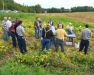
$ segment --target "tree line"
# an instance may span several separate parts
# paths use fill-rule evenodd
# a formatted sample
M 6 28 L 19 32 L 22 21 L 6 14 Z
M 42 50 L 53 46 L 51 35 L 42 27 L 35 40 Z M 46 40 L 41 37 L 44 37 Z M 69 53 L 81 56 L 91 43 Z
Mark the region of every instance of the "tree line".
M 90 6 L 82 6 L 72 7 L 71 9 L 67 9 L 63 7 L 59 8 L 53 8 L 55 7 L 49 8 L 45 9 L 47 8 L 42 8 L 41 5 L 38 4 L 34 6 L 28 6 L 23 4 L 23 5 L 20 4 L 15 2 L 14 0 L 0 0 L 0 10 L 4 9 L 5 10 L 17 10 L 21 12 L 32 13 L 57 13 L 70 12 L 87 12 L 94 11 L 94 7 Z

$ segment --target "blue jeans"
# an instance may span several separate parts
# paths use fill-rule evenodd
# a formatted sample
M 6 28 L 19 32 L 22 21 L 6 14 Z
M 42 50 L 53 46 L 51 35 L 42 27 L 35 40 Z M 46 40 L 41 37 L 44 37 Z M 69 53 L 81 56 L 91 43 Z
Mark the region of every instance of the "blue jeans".
M 40 38 L 42 35 L 42 28 L 40 28 L 39 35 Z
M 25 39 L 23 36 L 19 36 L 17 37 L 18 39 L 18 45 L 20 49 L 21 54 L 22 53 L 26 53 L 27 52 L 26 48 L 26 44 Z
M 83 40 L 83 38 L 80 43 L 80 48 L 79 51 L 82 51 L 83 49 L 84 48 L 84 54 L 86 54 L 87 53 L 88 47 L 89 46 L 89 41 L 88 40 Z M 85 47 L 85 48 L 84 47 Z
M 3 37 L 4 41 L 7 41 L 8 35 L 8 31 L 5 31 L 4 29 L 4 39 Z
M 42 43 L 42 50 L 44 50 L 46 46 L 46 50 L 49 50 L 50 46 L 50 44 L 51 40 L 46 38 L 43 38 Z
M 59 44 L 61 48 L 61 51 L 64 52 L 64 43 L 63 39 L 61 40 L 57 38 L 56 39 L 56 52 L 58 52 Z
M 72 30 L 68 30 L 68 34 L 73 34 Z
M 12 33 L 11 34 L 13 45 L 15 48 L 16 46 L 16 34 Z
M 37 40 L 39 38 L 39 34 L 40 30 L 39 29 L 35 29 L 35 36 Z
M 56 37 L 54 35 L 52 38 L 51 36 L 51 41 L 54 45 L 56 48 Z

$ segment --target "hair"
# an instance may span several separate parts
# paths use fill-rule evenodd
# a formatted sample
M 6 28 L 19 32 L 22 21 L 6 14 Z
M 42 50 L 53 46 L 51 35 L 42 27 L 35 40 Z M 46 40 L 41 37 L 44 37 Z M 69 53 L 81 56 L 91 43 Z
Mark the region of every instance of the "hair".
M 87 24 L 84 26 L 87 28 L 90 26 Z
M 64 27 L 64 25 L 62 24 L 58 24 L 58 29 L 61 25 L 62 27 L 63 29 Z
M 18 22 L 18 25 L 22 24 L 22 21 L 20 19 Z
M 37 20 L 39 17 L 36 17 Z

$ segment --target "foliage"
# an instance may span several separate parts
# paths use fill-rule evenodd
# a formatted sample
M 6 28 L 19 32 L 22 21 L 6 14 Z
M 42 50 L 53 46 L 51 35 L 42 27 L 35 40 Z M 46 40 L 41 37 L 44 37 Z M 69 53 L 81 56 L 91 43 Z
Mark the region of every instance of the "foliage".
M 40 7 L 42 6 L 38 4 L 34 6 L 23 5 L 25 4 L 21 5 L 20 3 L 16 3 L 14 0 L 7 1 L 9 0 L 0 0 L 0 9 L 3 10 L 1 9 L 8 10 L 17 10 L 21 12 L 32 13 L 46 13 L 44 12 L 49 13 L 56 13 L 69 12 L 81 12 L 94 11 L 94 8 L 91 6 L 84 6 L 72 7 L 71 9 L 67 9 L 63 7 L 59 8 L 53 8 L 55 7 L 44 9 L 46 8 Z M 3 4 L 4 2 L 4 6 L 3 8 Z
M 4 13 L 0 14 L 0 22 L 5 16 L 8 17 L 12 17 L 12 21 L 13 20 L 18 17 L 20 19 L 23 21 L 23 25 L 26 32 L 26 40 L 27 48 L 28 52 L 25 54 L 24 55 L 19 52 L 18 45 L 17 48 L 13 48 L 12 45 L 12 40 L 10 39 L 9 38 L 8 42 L 3 42 L 5 41 L 1 40 L 3 35 L 2 30 L 2 28 L 0 28 L 0 61 L 4 59 L 4 58 L 8 57 L 8 59 L 4 65 L 0 65 L 0 75 L 93 75 L 94 71 L 94 59 L 93 54 L 94 56 L 94 50 L 93 52 L 94 47 L 93 46 L 94 42 L 90 42 L 89 53 L 86 55 L 83 54 L 83 52 L 78 52 L 78 49 L 73 48 L 75 47 L 65 46 L 65 51 L 66 52 L 62 53 L 59 48 L 59 52 L 57 54 L 53 48 L 52 48 L 47 51 L 46 50 L 42 51 L 41 50 L 41 44 L 39 39 L 36 40 L 34 37 L 34 30 L 33 26 L 34 21 L 37 16 L 41 18 L 42 22 L 42 27 L 44 28 L 46 24 L 49 20 L 51 18 L 54 23 L 55 28 L 57 28 L 58 23 L 60 22 L 64 24 L 64 28 L 66 31 L 66 27 L 70 22 L 72 23 L 74 28 L 73 32 L 76 34 L 77 38 L 74 39 L 74 41 L 78 41 L 80 40 L 80 36 L 79 36 L 82 29 L 84 29 L 84 24 L 85 26 L 86 22 L 84 22 L 70 18 L 66 17 L 59 16 L 59 17 L 56 15 L 53 16 L 49 15 L 34 14 L 22 13 L 12 14 L 14 13 L 9 13 L 7 14 Z M 93 34 L 94 30 L 93 27 L 94 27 L 92 23 L 89 23 L 90 27 L 90 28 Z M 9 55 L 13 55 L 13 57 L 11 58 L 7 56 Z M 91 41 L 94 41 L 94 38 L 92 38 L 91 37 Z M 94 37 L 94 33 L 93 36 Z M 4 57 L 5 55 L 6 57 Z M 66 38 L 65 39 L 66 41 Z

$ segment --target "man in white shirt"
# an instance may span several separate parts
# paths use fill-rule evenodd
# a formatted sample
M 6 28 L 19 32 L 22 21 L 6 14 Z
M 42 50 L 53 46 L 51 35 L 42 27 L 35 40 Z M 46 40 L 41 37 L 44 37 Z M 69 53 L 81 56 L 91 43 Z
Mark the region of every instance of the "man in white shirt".
M 9 17 L 7 21 L 8 32 L 8 36 L 10 36 L 10 29 L 8 28 L 10 28 L 12 24 L 11 21 L 11 17 Z

